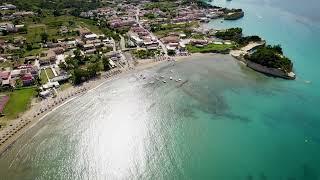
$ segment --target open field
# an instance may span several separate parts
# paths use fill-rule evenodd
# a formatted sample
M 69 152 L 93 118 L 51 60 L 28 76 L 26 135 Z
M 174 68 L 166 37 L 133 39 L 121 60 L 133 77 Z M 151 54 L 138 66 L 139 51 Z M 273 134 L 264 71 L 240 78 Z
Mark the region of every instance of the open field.
M 36 49 L 32 49 L 31 51 L 27 51 L 23 54 L 25 57 L 30 56 L 36 56 L 40 54 L 40 53 L 49 49 L 46 48 L 40 48 Z
M 56 17 L 52 16 L 46 16 L 48 17 L 43 17 L 40 22 L 26 21 L 25 22 L 26 27 L 27 25 L 28 33 L 26 34 L 19 34 L 21 36 L 25 37 L 29 43 L 37 43 L 41 42 L 41 33 L 45 33 L 44 32 L 48 33 L 49 37 L 48 39 L 56 39 L 76 36 L 77 35 L 72 33 L 70 34 L 66 34 L 64 35 L 59 33 L 59 30 L 61 26 L 65 26 L 70 30 L 74 30 L 79 27 L 84 27 L 89 29 L 93 32 L 99 34 L 103 33 L 95 23 L 97 22 L 89 19 L 80 18 L 72 16 L 60 16 Z M 0 36 L 1 39 L 7 39 L 5 40 L 13 39 L 17 34 L 9 34 L 11 35 L 4 36 Z
M 210 44 L 206 45 L 202 47 L 198 47 L 190 45 L 187 45 L 187 48 L 190 53 L 205 53 L 214 52 L 212 53 L 217 52 L 223 52 L 231 49 L 235 46 L 232 44 Z
M 9 61 L 9 60 L 4 62 L 0 62 L 0 68 L 8 68 L 8 67 L 12 68 L 13 67 L 15 63 L 20 64 L 21 64 L 25 61 L 22 59 L 20 59 L 15 62 Z
M 40 76 L 41 82 L 41 84 L 46 84 L 48 81 L 48 79 L 46 75 L 45 70 L 41 70 Z
M 37 26 L 28 26 L 28 32 L 25 36 L 27 40 L 27 42 L 41 42 L 41 33 L 47 32 L 46 31 L 46 26 L 44 25 L 41 25 Z
M 8 93 L 8 94 L 10 97 L 10 98 L 7 104 L 4 109 L 4 119 L 6 119 L 7 120 L 16 118 L 19 114 L 27 110 L 32 98 L 35 94 L 35 88 L 33 87 L 29 87 L 31 88 L 25 88 Z
M 51 78 L 55 77 L 51 69 L 52 68 L 48 68 L 44 71 L 46 71 L 49 78 L 49 79 L 53 79 Z
M 67 89 L 73 86 L 71 85 L 73 84 L 66 82 L 68 83 L 61 84 L 60 87 L 61 92 L 62 91 Z

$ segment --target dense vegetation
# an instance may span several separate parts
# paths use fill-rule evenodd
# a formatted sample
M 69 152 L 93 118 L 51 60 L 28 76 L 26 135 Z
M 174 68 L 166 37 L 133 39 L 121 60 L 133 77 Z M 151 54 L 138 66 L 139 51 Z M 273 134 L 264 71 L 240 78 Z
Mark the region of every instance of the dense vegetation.
M 151 50 L 139 49 L 141 50 L 137 50 L 133 52 L 134 56 L 140 59 L 146 59 L 155 57 L 156 54 L 159 54 L 159 51 L 157 50 Z
M 224 18 L 226 20 L 236 20 L 243 17 L 244 15 L 244 11 L 243 13 L 242 9 L 230 9 L 232 10 L 227 9 L 225 13 Z
M 216 37 L 221 39 L 226 40 L 238 41 L 242 36 L 242 29 L 240 28 L 232 28 L 222 31 L 218 31 L 215 35 Z
M 279 68 L 287 72 L 291 72 L 292 70 L 293 65 L 291 61 L 286 57 L 283 56 L 283 52 L 281 47 L 278 45 L 273 46 L 267 45 L 269 46 L 264 46 L 260 47 L 250 55 L 246 55 L 245 58 L 246 59 L 264 66 L 271 68 Z M 248 44 L 250 42 L 257 42 L 263 40 L 258 36 L 249 36 L 243 37 L 242 34 L 242 29 L 240 28 L 232 28 L 224 31 L 220 31 L 216 33 L 216 37 L 217 37 L 224 40 L 231 40 L 235 42 L 240 46 L 244 46 Z
M 196 4 L 198 7 L 205 8 L 214 8 L 214 7 L 218 8 L 220 7 L 214 6 L 209 3 L 207 3 L 211 1 L 199 0 L 182 0 L 181 4 L 186 5 Z
M 281 49 L 280 45 L 273 46 L 267 45 L 268 46 L 264 46 L 260 47 L 254 52 L 250 55 L 246 55 L 245 58 L 246 59 L 264 66 L 271 68 L 280 68 L 280 69 L 285 71 L 286 72 L 291 72 L 292 70 L 293 65 L 291 61 L 291 60 L 286 57 L 283 56 L 282 47 Z
M 242 29 L 240 28 L 231 28 L 224 31 L 220 31 L 215 34 L 216 37 L 225 40 L 230 40 L 236 42 L 238 45 L 243 46 L 247 45 L 250 42 L 258 42 L 263 40 L 258 36 L 254 35 L 255 36 L 242 36 Z
M 80 50 L 76 50 L 75 52 L 74 50 L 74 57 L 70 57 L 70 56 L 66 59 L 65 63 L 60 63 L 59 66 L 62 69 L 72 74 L 72 80 L 74 84 L 79 84 L 91 78 L 97 77 L 100 71 L 103 70 L 108 70 L 110 69 L 109 65 L 109 61 L 108 58 L 100 56 L 101 55 L 83 56 L 81 55 Z
M 199 25 L 195 22 L 190 22 L 192 23 L 187 23 L 171 24 L 151 24 L 151 28 L 150 26 L 152 32 L 162 31 L 166 31 L 171 30 L 169 31 L 175 30 L 179 30 L 177 29 L 183 30 L 188 29 L 188 28 L 197 26 Z
M 177 14 L 176 7 L 179 5 L 174 1 L 152 1 L 154 2 L 146 3 L 145 3 L 143 8 L 147 10 L 158 9 L 159 9 L 164 12 L 166 12 L 168 17 L 171 18 L 176 16 Z
M 151 31 L 155 33 L 158 37 L 162 37 L 167 36 L 173 33 L 176 34 L 184 33 L 187 37 L 191 37 L 193 33 L 194 35 L 192 28 L 198 27 L 199 26 L 198 22 L 194 21 L 194 22 L 185 23 L 169 24 L 151 24 Z
M 55 10 L 55 12 L 58 16 L 62 9 L 74 9 L 78 11 L 85 11 L 98 8 L 99 7 L 103 5 L 99 0 L 89 0 L 91 1 L 83 0 L 49 0 L 51 1 L 45 0 L 7 0 L 8 3 L 12 3 L 16 5 L 18 9 L 23 10 L 30 10 L 34 11 L 46 9 Z
M 209 44 L 202 47 L 198 47 L 191 45 L 187 45 L 187 48 L 190 53 L 227 53 L 235 46 L 232 44 Z

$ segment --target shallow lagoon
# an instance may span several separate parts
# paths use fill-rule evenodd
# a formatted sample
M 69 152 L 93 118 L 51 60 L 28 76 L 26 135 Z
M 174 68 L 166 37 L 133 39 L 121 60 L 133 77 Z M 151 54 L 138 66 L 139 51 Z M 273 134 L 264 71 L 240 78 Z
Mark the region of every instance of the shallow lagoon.
M 12 146 L 0 159 L 0 174 L 5 179 L 154 179 L 262 179 L 285 179 L 292 178 L 308 180 L 318 178 L 318 169 L 320 143 L 316 135 L 310 132 L 319 125 L 311 119 L 303 122 L 297 114 L 288 113 L 292 107 L 286 104 L 287 97 L 297 101 L 301 99 L 299 92 L 288 89 L 283 84 L 284 80 L 270 78 L 248 69 L 229 56 L 217 55 L 194 57 L 181 62 L 165 64 L 137 73 L 130 74 L 108 83 L 67 104 L 48 116 Z M 155 76 L 161 79 L 161 75 L 165 76 L 167 83 L 154 79 Z M 171 76 L 175 79 L 182 78 L 181 82 L 167 79 Z M 140 74 L 146 75 L 147 79 L 141 79 Z
M 20 139 L 5 153 L 0 158 L 0 179 L 159 179 L 246 179 L 277 180 L 282 179 L 315 180 L 320 178 L 320 136 L 319 132 L 320 122 L 319 104 L 320 100 L 319 61 L 319 50 L 320 34 L 318 17 L 320 12 L 311 9 L 318 7 L 314 0 L 309 2 L 295 1 L 236 0 L 229 2 L 222 0 L 214 0 L 219 5 L 244 8 L 246 16 L 238 21 L 220 23 L 220 21 L 210 22 L 208 26 L 220 28 L 239 26 L 244 28 L 245 34 L 257 34 L 274 44 L 281 43 L 284 51 L 294 62 L 298 78 L 294 82 L 267 77 L 248 69 L 230 58 L 224 56 L 195 58 L 175 64 L 164 65 L 143 72 L 150 77 L 163 75 L 177 77 L 188 81 L 182 84 L 167 80 L 166 84 L 159 82 L 148 84 L 155 79 L 142 80 L 139 73 L 128 75 L 105 85 L 64 106 L 50 115 Z

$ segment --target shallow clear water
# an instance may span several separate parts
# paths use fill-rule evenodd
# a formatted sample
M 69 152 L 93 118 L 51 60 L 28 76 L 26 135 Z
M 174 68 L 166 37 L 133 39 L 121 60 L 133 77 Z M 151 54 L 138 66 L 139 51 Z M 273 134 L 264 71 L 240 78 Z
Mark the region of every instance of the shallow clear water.
M 139 80 L 140 73 L 127 75 L 119 79 L 105 84 L 99 88 L 69 103 L 51 114 L 15 143 L 9 150 L 0 157 L 0 179 L 216 179 L 220 180 L 241 179 L 277 180 L 281 179 L 316 180 L 320 178 L 320 133 L 319 92 L 320 88 L 319 77 L 319 27 L 313 16 L 299 12 L 292 14 L 292 9 L 297 8 L 300 2 L 294 1 L 286 2 L 293 7 L 290 11 L 273 1 L 234 0 L 230 3 L 222 0 L 215 0 L 216 4 L 245 8 L 246 16 L 238 21 L 220 23 L 220 21 L 209 23 L 213 27 L 225 27 L 242 26 L 246 34 L 259 34 L 269 42 L 282 44 L 285 52 L 294 62 L 298 78 L 294 82 L 264 76 L 244 67 L 228 56 L 206 56 L 172 64 L 165 65 L 144 71 L 148 78 L 162 75 L 183 78 L 184 83 L 167 80 L 166 84 L 159 82 L 149 84 L 153 79 Z M 300 6 L 307 8 L 306 2 L 301 2 Z

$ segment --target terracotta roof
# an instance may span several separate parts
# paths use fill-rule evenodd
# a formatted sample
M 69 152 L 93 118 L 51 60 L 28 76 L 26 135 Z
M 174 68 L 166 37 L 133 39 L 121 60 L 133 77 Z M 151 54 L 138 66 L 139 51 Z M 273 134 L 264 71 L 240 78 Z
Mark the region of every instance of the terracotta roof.
M 0 78 L 3 79 L 8 79 L 10 75 L 10 72 L 8 71 L 0 71 Z
M 178 36 L 167 36 L 169 37 L 164 37 L 162 40 L 166 43 L 178 43 L 180 41 Z

